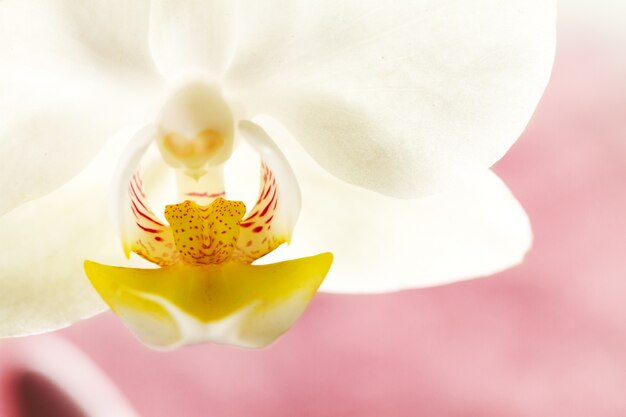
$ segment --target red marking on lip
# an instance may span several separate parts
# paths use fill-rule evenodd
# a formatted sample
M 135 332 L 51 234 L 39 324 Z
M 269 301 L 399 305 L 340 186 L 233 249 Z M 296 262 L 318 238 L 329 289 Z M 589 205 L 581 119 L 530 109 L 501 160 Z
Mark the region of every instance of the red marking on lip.
M 268 187 L 267 191 L 263 197 L 262 196 L 262 200 L 267 198 L 267 197 L 271 191 L 272 189 L 271 185 L 270 187 Z
M 268 223 L 272 220 L 274 216 L 271 216 L 271 217 L 267 219 L 265 223 L 267 224 Z
M 137 174 L 135 174 L 132 179 L 131 184 L 132 185 L 134 185 L 141 195 L 141 197 L 145 198 L 145 194 L 142 187 L 143 186 L 143 182 L 139 179 L 138 178 Z
M 218 193 L 209 194 L 206 192 L 201 193 L 197 192 L 192 192 L 184 194 L 191 197 L 196 197 L 215 198 L 220 197 L 225 195 L 225 191 Z
M 144 209 L 149 210 L 143 202 L 141 198 L 140 199 L 135 189 L 135 185 L 131 182 L 129 188 L 131 196 L 131 200 L 138 201 Z
M 264 209 L 261 214 L 261 217 L 265 216 L 269 210 L 270 208 L 270 207 L 276 198 L 276 190 L 275 190 L 271 200 L 270 201 Z
M 133 214 L 136 220 L 136 223 L 139 223 L 140 219 L 140 215 L 139 215 L 137 210 L 135 206 L 131 204 L 131 211 Z
M 160 230 L 148 228 L 144 227 L 137 222 L 136 221 L 137 226 L 143 230 L 149 233 L 158 233 L 162 232 Z
M 149 216 L 140 211 L 135 204 L 134 200 L 133 202 L 132 200 L 131 203 L 135 211 L 142 217 L 159 226 L 165 227 L 163 224 L 155 220 Z
M 133 175 L 133 177 L 138 184 L 140 188 L 143 184 L 143 182 L 138 172 L 135 172 Z
M 132 212 L 136 219 L 136 220 L 140 220 L 137 218 L 139 217 L 136 211 L 136 210 L 132 204 L 131 203 L 131 207 L 130 207 Z
M 262 231 L 263 230 L 263 226 L 259 226 L 255 227 L 253 230 L 252 229 L 253 233 L 258 233 Z
M 158 236 L 154 238 L 156 239 L 155 240 L 160 242 L 163 241 L 163 238 L 159 236 Z
M 245 223 L 240 223 L 239 226 L 245 228 L 247 228 L 254 224 L 254 222 L 243 222 Z
M 258 215 L 258 211 L 256 211 L 248 217 L 247 220 L 249 220 L 257 216 Z
M 138 174 L 135 172 L 132 179 L 133 183 L 134 183 L 138 190 L 142 190 L 141 193 L 141 195 L 143 195 L 143 191 L 142 189 L 143 185 L 143 181 L 139 178 L 139 174 Z

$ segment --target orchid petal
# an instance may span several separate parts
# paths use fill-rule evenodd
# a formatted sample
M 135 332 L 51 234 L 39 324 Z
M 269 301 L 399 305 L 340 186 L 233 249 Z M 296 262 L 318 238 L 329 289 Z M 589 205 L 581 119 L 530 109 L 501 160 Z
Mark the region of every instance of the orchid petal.
M 0 200 L 0 215 L 22 203 L 42 196 L 74 177 L 97 153 L 109 137 L 125 124 L 139 120 L 151 95 L 146 91 L 157 81 L 149 60 L 147 44 L 147 19 L 141 19 L 146 10 L 144 2 L 116 1 L 111 2 L 58 0 L 53 2 L 42 2 L 30 0 L 7 0 L 0 2 L 0 159 L 5 173 L 0 182 L 3 196 Z
M 123 257 L 115 229 L 108 221 L 107 195 L 111 178 L 107 173 L 118 158 L 129 135 L 125 132 L 109 141 L 94 161 L 80 174 L 61 188 L 45 196 L 21 205 L 0 218 L 0 284 L 0 337 L 34 334 L 61 328 L 104 310 L 105 306 L 82 272 L 82 262 L 89 258 L 117 264 Z
M 432 286 L 470 278 L 489 275 L 520 263 L 531 246 L 532 235 L 528 219 L 523 209 L 512 194 L 497 176 L 488 170 L 468 172 L 464 180 L 444 192 L 418 199 L 406 200 L 392 198 L 339 181 L 319 166 L 305 150 L 269 118 L 257 118 L 291 162 L 302 188 L 302 211 L 290 247 L 283 246 L 263 258 L 263 262 L 274 262 L 280 259 L 299 257 L 325 250 L 332 252 L 336 259 L 321 291 L 348 293 L 373 293 Z M 240 167 L 250 166 L 254 156 L 241 150 L 234 155 Z
M 322 247 L 337 254 L 337 262 L 322 290 L 341 293 L 382 292 L 446 284 L 455 281 L 491 275 L 521 263 L 532 244 L 532 234 L 528 218 L 520 204 L 494 173 L 486 171 L 467 174 L 467 181 L 445 192 L 414 200 L 397 200 L 351 186 L 329 181 L 323 181 L 311 186 L 309 195 L 304 198 L 305 211 L 298 229 L 299 237 L 297 253 L 308 253 Z M 341 198 L 342 209 L 328 205 L 319 208 L 315 201 L 323 196 L 330 201 Z
M 230 62 L 235 47 L 237 22 L 237 2 L 229 0 L 216 0 L 208 1 L 198 0 L 184 1 L 154 0 L 152 4 L 150 16 L 150 28 L 149 32 L 150 46 L 153 58 L 162 75 L 166 77 L 176 76 L 182 72 L 193 70 L 207 71 L 218 78 L 222 74 Z
M 345 1 L 323 0 L 318 2 L 277 0 L 268 7 L 265 1 L 247 2 L 242 17 L 239 47 L 229 73 L 230 89 L 240 94 L 253 110 L 269 114 L 281 121 L 322 167 L 343 180 L 387 195 L 408 198 L 429 194 L 453 183 L 468 171 L 488 168 L 504 154 L 525 128 L 548 81 L 553 59 L 555 42 L 555 0 L 482 0 L 469 2 L 465 0 L 408 0 L 393 2 L 350 0 Z
M 208 341 L 254 348 L 266 346 L 291 327 L 307 306 L 329 269 L 333 256 L 326 253 L 315 256 L 269 265 L 255 266 L 232 262 L 219 265 L 191 266 L 182 264 L 151 270 L 113 267 L 92 262 L 85 262 L 85 271 L 102 297 L 131 330 L 145 343 L 154 347 L 169 348 Z

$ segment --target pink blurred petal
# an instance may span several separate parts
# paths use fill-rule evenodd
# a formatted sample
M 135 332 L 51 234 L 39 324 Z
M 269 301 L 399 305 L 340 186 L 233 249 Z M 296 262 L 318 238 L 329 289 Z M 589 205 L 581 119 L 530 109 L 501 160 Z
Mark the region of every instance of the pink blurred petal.
M 6 417 L 136 417 L 137 415 L 109 380 L 82 352 L 60 337 L 48 334 L 36 337 L 17 339 L 2 342 L 0 346 L 0 415 Z

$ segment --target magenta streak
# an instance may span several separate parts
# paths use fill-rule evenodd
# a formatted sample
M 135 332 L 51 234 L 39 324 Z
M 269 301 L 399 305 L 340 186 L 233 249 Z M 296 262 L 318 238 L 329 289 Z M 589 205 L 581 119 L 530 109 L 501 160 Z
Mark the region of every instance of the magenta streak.
M 156 224 L 159 226 L 165 227 L 165 225 L 156 220 L 152 217 L 143 213 L 135 204 L 135 201 L 139 202 L 139 203 L 148 213 L 152 214 L 152 212 L 142 200 L 143 199 L 139 198 L 137 192 L 134 188 L 138 188 L 141 194 L 145 199 L 145 195 L 137 182 L 137 177 L 133 174 L 133 181 L 131 181 L 129 185 L 129 189 L 131 193 L 131 202 L 135 210 L 139 215 Z
M 225 195 L 225 191 L 223 191 L 219 193 L 209 194 L 206 192 L 201 193 L 195 192 L 186 193 L 185 195 L 187 196 L 196 197 L 215 198 L 220 197 Z
M 142 188 L 143 184 L 143 183 L 136 175 L 133 175 L 133 181 L 137 189 L 144 198 L 145 198 L 145 195 Z
M 166 226 L 162 224 L 149 216 L 145 214 L 137 208 L 134 201 L 131 200 L 131 203 L 134 209 L 139 215 L 155 224 L 159 226 L 165 227 Z
M 134 176 L 133 174 L 133 177 L 137 185 L 141 188 L 143 184 L 143 182 L 141 178 L 140 177 L 138 172 L 135 172 Z
M 146 228 L 142 226 L 137 222 L 136 223 L 138 227 L 139 227 L 143 230 L 149 233 L 159 233 L 162 231 L 154 229 Z
M 140 188 L 143 184 L 143 182 L 140 176 L 139 171 L 136 171 L 133 175 L 133 177 L 138 184 Z
M 150 210 L 143 202 L 138 196 L 132 183 L 132 181 L 128 189 L 131 191 L 131 200 L 138 201 L 143 208 L 148 211 L 150 211 Z
M 270 207 L 274 201 L 276 197 L 276 189 L 273 194 L 272 198 L 268 204 L 267 205 L 262 212 L 260 216 L 262 217 L 265 216 L 270 208 Z
M 272 188 L 273 187 L 269 186 L 266 193 L 265 194 L 262 198 L 262 200 L 266 199 L 272 189 Z

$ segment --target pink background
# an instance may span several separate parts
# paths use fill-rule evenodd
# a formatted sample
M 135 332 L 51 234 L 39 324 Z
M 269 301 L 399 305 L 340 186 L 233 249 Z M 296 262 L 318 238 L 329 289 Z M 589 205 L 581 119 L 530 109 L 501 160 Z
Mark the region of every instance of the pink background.
M 142 347 L 110 312 L 60 332 L 91 356 L 122 391 L 141 415 L 154 417 L 247 416 L 261 417 L 294 416 L 496 416 L 608 417 L 626 414 L 626 61 L 601 44 L 569 38 L 559 48 L 552 82 L 527 132 L 496 168 L 529 212 L 535 230 L 535 244 L 524 265 L 493 277 L 430 289 L 375 296 L 318 295 L 299 323 L 272 347 L 262 351 L 247 351 L 211 345 L 187 348 L 171 353 L 157 353 Z M 45 343 L 45 337 L 32 337 L 26 343 Z

